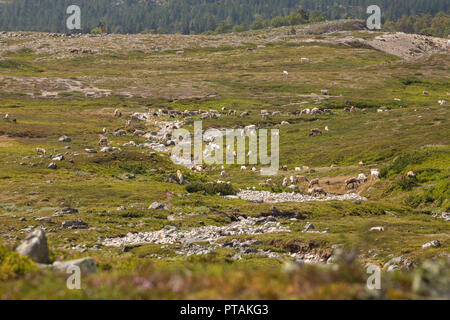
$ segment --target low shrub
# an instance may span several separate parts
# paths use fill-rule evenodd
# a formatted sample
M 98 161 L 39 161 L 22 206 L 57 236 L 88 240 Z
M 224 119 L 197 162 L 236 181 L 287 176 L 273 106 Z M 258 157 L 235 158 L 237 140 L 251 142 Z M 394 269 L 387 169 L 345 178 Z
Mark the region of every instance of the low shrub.
M 408 191 L 413 189 L 414 187 L 418 186 L 418 182 L 416 178 L 414 177 L 408 177 L 404 176 L 395 182 L 395 186 L 404 191 Z
M 119 164 L 119 168 L 129 173 L 138 174 L 145 174 L 148 169 L 150 168 L 148 164 L 144 163 L 136 163 L 122 162 L 120 163 Z
M 37 265 L 29 258 L 21 255 L 4 247 L 0 247 L 0 281 L 3 281 L 16 278 L 24 275 L 27 273 L 37 271 L 38 269 Z
M 208 194 L 215 194 L 219 193 L 223 195 L 231 195 L 235 193 L 235 192 L 231 184 L 221 183 L 210 183 L 194 182 L 186 186 L 186 190 L 190 193 L 201 192 L 205 192 Z

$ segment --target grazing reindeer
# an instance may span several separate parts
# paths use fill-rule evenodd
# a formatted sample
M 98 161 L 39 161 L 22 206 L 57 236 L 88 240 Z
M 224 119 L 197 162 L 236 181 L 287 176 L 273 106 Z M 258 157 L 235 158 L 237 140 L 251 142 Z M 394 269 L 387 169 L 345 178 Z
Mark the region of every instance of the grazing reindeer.
M 345 181 L 346 187 L 347 188 L 349 188 L 350 185 L 352 185 L 352 189 L 354 189 L 356 184 L 357 187 L 360 182 L 361 181 L 357 178 L 351 178 Z
M 312 128 L 309 134 L 309 136 L 311 136 L 318 135 L 318 134 L 322 135 L 322 131 L 320 129 L 316 128 L 313 129 Z
M 377 169 L 371 169 L 371 179 L 377 179 L 379 176 L 379 170 Z
M 114 117 L 120 118 L 122 115 L 122 114 L 119 109 L 116 109 L 114 112 Z
M 316 188 L 312 188 L 308 189 L 308 193 L 311 195 L 315 196 L 319 195 L 323 195 L 326 196 L 327 194 L 327 193 L 323 188 L 317 187 Z
M 315 185 L 319 185 L 319 180 L 318 178 L 316 179 L 312 179 L 309 184 L 309 188 L 311 188 Z
M 102 135 L 101 134 L 99 140 L 98 144 L 102 146 L 103 144 L 103 146 L 107 146 L 108 144 L 108 138 L 106 136 Z

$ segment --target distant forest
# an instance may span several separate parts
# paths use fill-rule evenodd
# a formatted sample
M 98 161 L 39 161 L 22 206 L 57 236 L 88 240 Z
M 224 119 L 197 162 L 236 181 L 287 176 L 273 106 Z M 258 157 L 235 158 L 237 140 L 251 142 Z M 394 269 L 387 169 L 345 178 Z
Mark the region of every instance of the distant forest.
M 277 0 L 5 0 L 0 3 L 0 30 L 11 31 L 16 30 L 27 31 L 66 32 L 66 8 L 73 4 L 80 6 L 82 13 L 82 33 L 108 32 L 113 33 L 180 33 L 184 34 L 219 33 L 291 25 L 327 20 L 367 17 L 366 9 L 369 5 L 378 4 L 382 10 L 382 19 L 388 29 L 409 32 L 422 33 L 444 37 L 448 36 L 450 25 L 450 0 Z

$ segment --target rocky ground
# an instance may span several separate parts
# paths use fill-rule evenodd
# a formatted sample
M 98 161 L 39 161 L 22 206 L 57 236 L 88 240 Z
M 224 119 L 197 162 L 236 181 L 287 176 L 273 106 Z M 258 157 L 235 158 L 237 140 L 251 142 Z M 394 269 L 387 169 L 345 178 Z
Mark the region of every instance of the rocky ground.
M 449 199 L 448 101 L 448 40 L 363 30 L 359 21 L 337 21 L 297 27 L 295 36 L 290 27 L 215 36 L 139 35 L 70 36 L 39 33 L 0 33 L 0 189 L 0 298 L 9 298 L 261 298 L 389 298 L 448 297 Z M 193 120 L 203 120 L 203 129 L 280 130 L 280 168 L 273 177 L 260 176 L 261 164 L 177 165 L 171 161 L 172 133 L 181 128 L 193 132 Z M 366 290 L 366 267 L 371 263 L 383 271 L 383 290 L 376 293 Z M 64 270 L 73 265 L 83 269 L 82 291 L 66 290 Z M 204 147 L 215 148 L 219 140 L 207 136 Z
M 412 34 L 397 33 L 393 34 L 386 34 L 375 37 L 373 40 L 368 40 L 366 43 L 375 48 L 384 52 L 398 56 L 404 59 L 412 59 L 425 56 L 428 56 L 439 53 L 448 53 L 450 50 L 450 41 L 447 39 L 437 38 Z
M 281 193 L 273 193 L 265 191 L 253 191 L 247 190 L 239 192 L 236 196 L 241 199 L 253 202 L 265 202 L 269 203 L 286 202 L 296 202 L 319 201 L 341 201 L 348 200 L 363 201 L 367 199 L 357 194 L 352 193 L 341 195 L 334 195 L 330 194 L 325 196 L 312 196 L 296 193 L 289 193 L 285 192 Z

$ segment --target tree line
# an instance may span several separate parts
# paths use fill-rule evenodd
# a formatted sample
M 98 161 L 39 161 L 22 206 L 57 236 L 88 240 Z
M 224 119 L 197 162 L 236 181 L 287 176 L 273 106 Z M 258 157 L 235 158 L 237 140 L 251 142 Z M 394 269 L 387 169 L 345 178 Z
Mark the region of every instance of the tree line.
M 417 32 L 434 35 L 444 36 L 448 35 L 449 0 L 282 0 L 229 0 L 225 1 L 215 0 L 12 0 L 0 3 L 0 29 L 8 31 L 16 30 L 52 32 L 66 32 L 66 8 L 73 4 L 80 6 L 82 14 L 82 32 L 139 33 L 143 32 L 158 33 L 177 33 L 188 34 L 237 32 L 246 30 L 299 24 L 333 19 L 359 18 L 363 19 L 367 18 L 366 9 L 369 5 L 378 4 L 382 10 L 383 21 L 390 29 L 408 32 Z
M 450 33 L 450 14 L 441 11 L 435 15 L 427 14 L 423 14 L 419 16 L 410 16 L 404 15 L 399 19 L 395 21 L 388 21 L 382 26 L 386 29 L 390 31 L 399 31 L 407 33 L 413 33 L 431 36 L 447 38 Z

